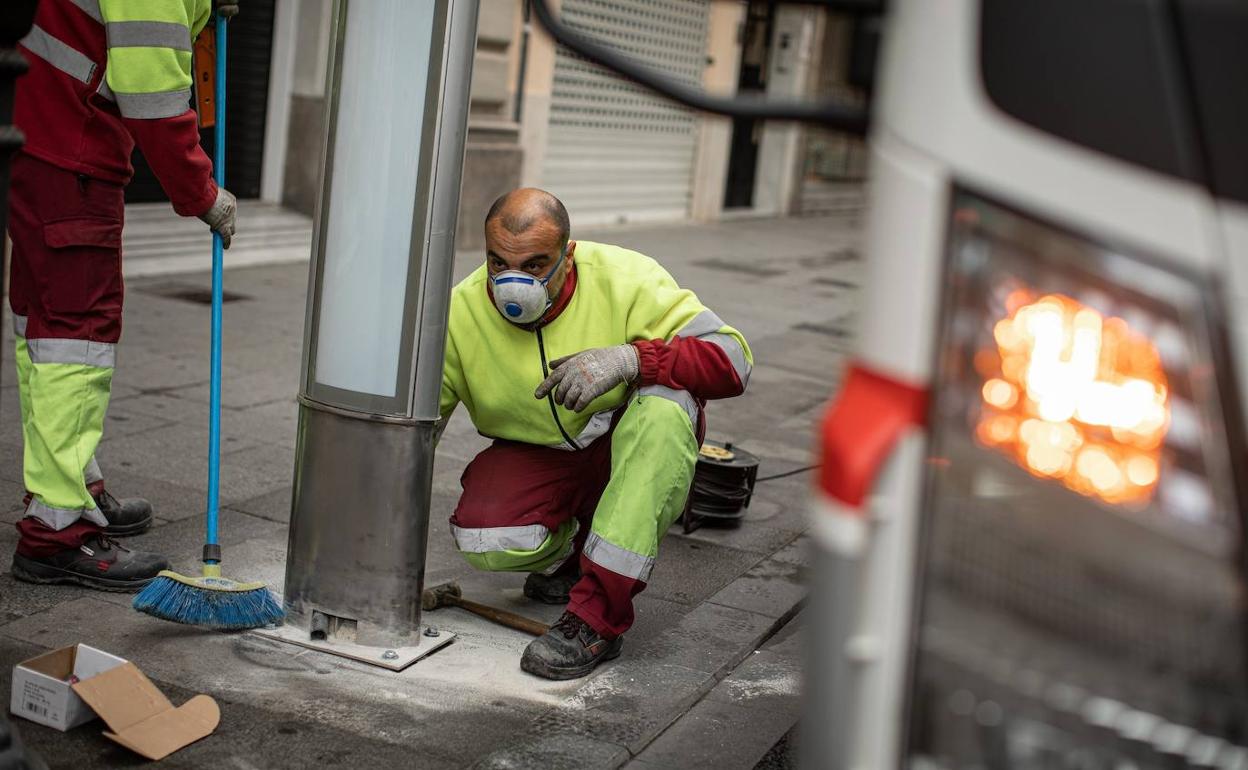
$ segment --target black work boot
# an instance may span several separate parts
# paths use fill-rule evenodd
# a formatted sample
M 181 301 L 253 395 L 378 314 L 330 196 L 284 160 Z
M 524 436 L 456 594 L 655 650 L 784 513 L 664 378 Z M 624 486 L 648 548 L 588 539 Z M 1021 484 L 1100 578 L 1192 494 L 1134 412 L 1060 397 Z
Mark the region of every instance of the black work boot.
M 41 584 L 76 584 L 100 590 L 118 592 L 132 592 L 140 590 L 169 565 L 166 558 L 156 553 L 130 550 L 106 535 L 99 534 L 90 536 L 79 548 L 70 548 L 47 557 L 31 557 L 15 554 L 12 565 L 12 575 L 22 581 Z
M 547 575 L 540 573 L 531 573 L 527 576 L 523 588 L 523 595 L 538 602 L 553 605 L 565 605 L 569 602 L 571 589 L 580 579 L 579 571 L 566 574 Z
M 104 530 L 105 534 L 116 537 L 125 537 L 139 534 L 150 528 L 153 519 L 152 506 L 147 500 L 140 498 L 127 498 L 119 500 L 106 490 L 94 498 L 98 507 L 109 523 Z
M 554 680 L 573 679 L 587 675 L 599 664 L 619 656 L 622 646 L 623 636 L 610 640 L 605 639 L 580 618 L 570 612 L 565 612 L 557 622 L 542 636 L 530 643 L 526 648 L 521 659 L 522 670 L 541 677 Z

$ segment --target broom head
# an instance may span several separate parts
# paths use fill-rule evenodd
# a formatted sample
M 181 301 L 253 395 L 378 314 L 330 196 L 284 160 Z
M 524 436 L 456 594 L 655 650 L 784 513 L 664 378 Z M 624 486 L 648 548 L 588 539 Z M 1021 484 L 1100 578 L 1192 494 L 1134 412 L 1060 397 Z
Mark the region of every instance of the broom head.
M 280 622 L 284 615 L 283 609 L 262 582 L 241 583 L 212 574 L 190 578 L 168 570 L 159 573 L 134 599 L 133 606 L 137 610 L 153 616 L 174 622 L 216 629 L 250 629 Z M 205 573 L 219 571 L 219 565 L 206 565 Z

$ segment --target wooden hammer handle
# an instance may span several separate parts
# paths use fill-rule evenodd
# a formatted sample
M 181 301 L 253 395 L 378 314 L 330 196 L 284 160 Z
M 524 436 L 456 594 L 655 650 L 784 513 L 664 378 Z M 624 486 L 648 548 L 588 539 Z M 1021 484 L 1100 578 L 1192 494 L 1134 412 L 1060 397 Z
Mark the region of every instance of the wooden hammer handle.
M 545 624 L 509 611 L 493 607 L 460 597 L 455 597 L 451 603 L 484 618 L 508 627 L 537 636 L 543 635 L 550 628 Z

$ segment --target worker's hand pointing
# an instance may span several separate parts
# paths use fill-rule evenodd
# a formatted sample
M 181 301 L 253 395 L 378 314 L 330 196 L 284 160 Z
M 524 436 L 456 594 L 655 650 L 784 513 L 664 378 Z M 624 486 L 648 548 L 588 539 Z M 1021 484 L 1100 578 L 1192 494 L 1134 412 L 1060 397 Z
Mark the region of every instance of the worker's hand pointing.
M 235 224 L 237 205 L 237 201 L 234 195 L 224 188 L 218 188 L 217 196 L 212 206 L 204 213 L 198 217 L 212 229 L 221 235 L 224 248 L 228 249 L 235 231 Z
M 535 397 L 539 399 L 544 398 L 553 391 L 553 398 L 556 403 L 577 412 L 584 410 L 593 400 L 621 384 L 630 383 L 639 376 L 639 357 L 636 349 L 630 343 L 606 348 L 592 349 L 551 362 L 552 373 L 536 388 Z

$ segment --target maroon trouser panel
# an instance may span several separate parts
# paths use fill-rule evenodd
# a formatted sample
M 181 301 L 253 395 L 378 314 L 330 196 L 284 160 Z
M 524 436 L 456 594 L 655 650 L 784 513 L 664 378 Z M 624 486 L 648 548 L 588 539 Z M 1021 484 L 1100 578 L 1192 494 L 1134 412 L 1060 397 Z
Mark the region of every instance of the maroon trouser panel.
M 572 517 L 580 520 L 573 555 L 558 569 L 561 573 L 575 569 L 579 560 L 582 577 L 572 591 L 577 600 L 568 606 L 580 617 L 605 636 L 616 636 L 628 627 L 601 623 L 598 618 L 619 618 L 622 610 L 632 620 L 631 598 L 644 584 L 619 576 L 579 557 L 580 550 L 589 533 L 594 511 L 610 476 L 610 438 L 610 434 L 595 440 L 586 450 L 570 451 L 499 439 L 475 457 L 461 476 L 462 495 L 451 519 L 451 525 L 464 528 L 520 527 L 538 523 L 553 532 Z
M 66 550 L 79 548 L 88 538 L 101 532 L 103 528 L 82 518 L 62 530 L 54 530 L 38 519 L 31 517 L 24 517 L 15 524 L 20 536 L 15 552 L 27 558 L 41 558 L 50 556 Z
M 26 317 L 26 338 L 81 339 L 113 343 L 120 339 L 124 290 L 121 267 L 121 235 L 124 218 L 124 187 L 82 176 L 18 152 L 12 160 L 9 229 L 13 245 L 10 284 L 10 306 L 16 315 Z
M 571 517 L 580 522 L 573 554 L 559 569 L 560 574 L 579 564 L 582 578 L 572 587 L 568 609 L 607 639 L 618 637 L 631 627 L 634 619 L 633 598 L 645 588 L 647 583 L 610 571 L 579 554 L 589 533 L 595 509 L 610 479 L 612 431 L 594 441 L 587 449 L 570 451 L 499 439 L 472 460 L 461 476 L 462 495 L 449 523 L 462 528 L 521 527 L 538 523 L 553 532 Z M 700 443 L 703 431 L 700 424 L 697 437 Z
M 621 635 L 633 625 L 635 614 L 632 599 L 647 587 L 645 582 L 627 577 L 608 570 L 581 555 L 579 559 L 582 572 L 581 578 L 572 588 L 567 609 L 588 624 L 604 638 L 613 639 Z

